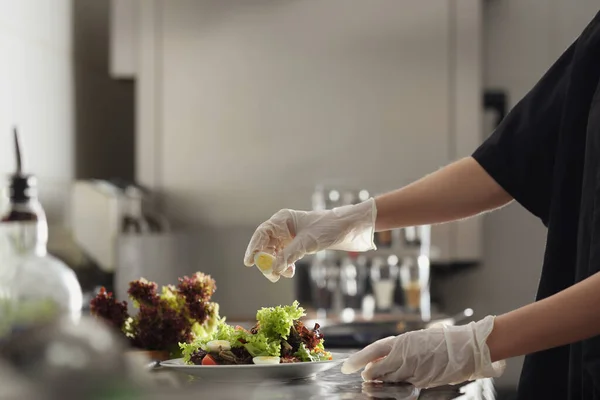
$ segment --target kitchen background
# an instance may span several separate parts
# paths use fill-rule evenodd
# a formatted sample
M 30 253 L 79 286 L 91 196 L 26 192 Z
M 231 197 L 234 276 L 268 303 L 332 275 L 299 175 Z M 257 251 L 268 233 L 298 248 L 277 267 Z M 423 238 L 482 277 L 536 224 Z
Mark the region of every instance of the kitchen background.
M 595 1 L 543 0 L 350 1 L 266 0 L 201 1 L 2 0 L 0 18 L 0 135 L 0 172 L 7 175 L 15 169 L 10 133 L 16 123 L 24 143 L 27 171 L 38 175 L 42 200 L 50 222 L 50 251 L 76 267 L 89 264 L 89 255 L 74 237 L 73 226 L 91 225 L 93 210 L 73 210 L 75 180 L 118 178 L 137 181 L 157 194 L 158 207 L 182 235 L 161 244 L 172 251 L 162 267 L 176 277 L 199 269 L 212 275 L 220 286 L 214 299 L 220 303 L 223 314 L 244 318 L 261 306 L 292 301 L 298 288 L 287 279 L 274 286 L 255 271 L 242 267 L 244 249 L 256 225 L 282 207 L 309 209 L 316 183 L 367 189 L 373 193 L 396 188 L 469 153 L 491 132 L 492 124 L 484 117 L 483 92 L 505 93 L 508 109 L 519 100 L 597 12 Z M 435 228 L 431 243 L 439 245 L 446 260 L 437 267 L 436 293 L 449 313 L 472 306 L 476 317 L 506 312 L 533 300 L 545 243 L 543 226 L 516 204 L 501 210 L 466 223 Z M 497 386 L 513 387 L 517 381 L 522 359 L 514 359 Z M 181 253 L 174 250 L 182 241 L 191 250 Z M 107 240 L 97 228 L 98 242 Z M 97 274 L 98 284 L 107 277 Z

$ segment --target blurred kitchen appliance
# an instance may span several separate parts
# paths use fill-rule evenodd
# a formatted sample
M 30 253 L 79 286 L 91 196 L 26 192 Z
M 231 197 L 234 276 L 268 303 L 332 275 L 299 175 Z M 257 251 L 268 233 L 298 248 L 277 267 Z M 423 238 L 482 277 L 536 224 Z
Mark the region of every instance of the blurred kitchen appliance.
M 296 270 L 296 298 L 309 308 L 308 324 L 318 321 L 330 347 L 361 347 L 384 337 L 440 324 L 452 325 L 465 320 L 474 314 L 470 308 L 451 316 L 431 302 L 431 268 L 434 260 L 435 240 L 432 225 L 406 227 L 386 232 L 376 232 L 374 239 L 377 249 L 362 253 L 351 253 L 339 251 L 323 251 L 307 256 L 297 264 L 305 264 Z M 313 210 L 324 210 L 365 201 L 373 195 L 368 191 L 319 185 L 312 196 Z
M 309 262 L 309 284 L 312 289 L 312 305 L 320 318 L 338 317 L 346 322 L 359 318 L 371 319 L 377 315 L 407 313 L 417 315 L 419 320 L 428 321 L 432 318 L 430 287 L 430 270 L 432 246 L 431 227 L 427 225 L 375 233 L 374 240 L 378 249 L 360 255 L 351 253 L 328 251 L 319 252 L 313 255 Z M 360 190 L 329 188 L 319 185 L 312 196 L 313 210 L 323 210 L 358 203 L 367 199 L 371 196 L 368 190 Z
M 461 221 L 427 227 L 426 235 L 430 240 L 428 252 L 431 262 L 441 266 L 450 266 L 454 264 L 476 264 L 481 261 L 482 252 L 481 229 L 481 219 L 477 217 Z M 322 185 L 317 185 L 312 197 L 312 210 L 324 210 L 347 204 L 353 204 L 366 200 L 372 195 L 368 189 L 357 189 Z M 412 249 L 418 249 L 420 245 L 419 227 L 408 227 L 402 230 L 396 230 L 376 233 L 374 240 L 380 255 L 396 254 L 399 250 Z
M 321 330 L 327 338 L 330 347 L 352 348 L 361 347 L 385 337 L 440 324 L 453 325 L 473 315 L 471 308 L 451 317 L 432 306 L 430 293 L 431 263 L 433 249 L 432 226 L 424 225 L 375 233 L 374 241 L 378 249 L 360 254 L 330 251 L 317 252 L 308 262 L 310 274 L 307 282 L 300 283 L 297 288 L 310 286 L 313 299 L 301 298 L 307 304 L 312 304 L 314 312 L 309 314 L 309 318 L 315 318 L 321 325 Z M 313 210 L 323 210 L 360 202 L 368 199 L 371 195 L 368 190 L 329 188 L 319 185 L 312 197 Z M 299 289 L 297 294 L 300 299 L 303 290 Z
M 440 314 L 433 315 L 431 321 L 423 321 L 418 315 L 410 314 L 390 315 L 392 314 L 382 315 L 372 319 L 358 318 L 347 322 L 340 319 L 314 320 L 310 319 L 304 322 L 310 326 L 317 322 L 321 325 L 320 330 L 327 339 L 328 346 L 332 348 L 353 348 L 362 347 L 380 339 L 391 336 L 395 336 L 406 332 L 444 325 L 448 326 L 455 325 L 468 321 L 473 315 L 473 309 L 467 308 L 456 314 L 451 316 L 447 316 Z
M 152 208 L 152 199 L 149 193 L 132 183 L 119 183 L 97 180 L 76 181 L 72 188 L 71 221 L 74 239 L 86 254 L 105 272 L 113 275 L 113 289 L 118 299 L 126 300 L 127 296 L 128 282 L 142 277 L 154 281 L 160 285 L 173 284 L 178 277 L 194 272 L 193 263 L 190 257 L 194 236 L 181 232 L 173 232 L 166 219 Z

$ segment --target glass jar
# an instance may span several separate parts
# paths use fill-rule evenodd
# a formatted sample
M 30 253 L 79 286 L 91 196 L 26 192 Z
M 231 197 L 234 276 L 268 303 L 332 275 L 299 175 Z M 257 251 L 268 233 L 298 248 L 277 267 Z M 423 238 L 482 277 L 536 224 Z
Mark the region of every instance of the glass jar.
M 0 337 L 4 337 L 9 331 L 14 320 L 16 305 L 15 280 L 17 268 L 17 262 L 8 235 L 4 233 L 5 229 L 0 223 Z
M 313 305 L 317 311 L 319 315 L 324 315 L 331 306 L 331 294 L 328 288 L 328 268 L 327 259 L 324 252 L 318 252 L 314 255 L 310 270 L 310 275 L 312 290 Z
M 144 199 L 144 194 L 138 187 L 131 185 L 125 189 L 125 195 L 126 199 L 121 232 L 125 234 L 146 234 L 152 231 L 151 227 L 144 215 L 142 209 L 142 203 Z
M 14 312 L 13 327 L 34 321 L 59 315 L 66 315 L 75 321 L 79 320 L 83 303 L 80 284 L 73 270 L 57 259 L 47 253 L 48 229 L 45 214 L 35 195 L 33 183 L 29 177 L 27 198 L 12 198 L 4 214 L 0 216 L 0 259 L 6 263 L 1 273 L 10 275 L 12 284 L 5 297 L 10 297 L 10 309 Z
M 340 284 L 343 296 L 344 309 L 360 310 L 365 291 L 365 286 L 367 275 L 366 267 L 356 254 L 350 253 L 342 259 L 340 267 Z
M 405 306 L 408 311 L 419 313 L 424 321 L 428 321 L 431 316 L 430 291 L 429 293 L 430 271 L 430 262 L 428 256 L 420 255 L 417 257 L 405 257 L 400 268 L 400 278 L 405 300 Z
M 383 312 L 391 311 L 394 305 L 394 292 L 396 287 L 398 274 L 398 268 L 395 264 L 388 262 L 382 258 L 378 257 L 373 259 L 370 270 L 371 284 L 375 298 L 376 307 L 378 311 Z
M 56 258 L 48 254 L 45 246 L 36 245 L 34 251 L 30 241 L 35 236 L 34 232 L 36 228 L 34 223 L 9 223 L 4 226 L 6 232 L 18 247 L 18 252 L 14 258 L 16 262 L 15 289 L 18 317 L 23 323 L 40 318 L 52 317 L 56 314 L 67 314 L 74 322 L 78 321 L 81 315 L 82 303 L 82 291 L 78 280 L 73 270 Z
M 47 253 L 48 229 L 46 215 L 38 199 L 36 176 L 24 174 L 22 149 L 18 132 L 15 127 L 14 132 L 15 157 L 16 165 L 15 172 L 10 176 L 7 197 L 8 202 L 0 214 L 0 258 L 6 265 L 0 267 L 0 273 L 7 274 L 10 287 L 3 296 L 8 299 L 6 305 L 12 314 L 10 330 L 46 319 L 65 316 L 75 321 L 80 319 L 83 299 L 81 287 L 74 271 L 57 259 Z
M 405 257 L 400 268 L 400 279 L 405 299 L 405 306 L 410 311 L 418 311 L 420 307 L 421 290 L 421 286 L 419 278 L 419 270 L 414 258 L 410 257 Z

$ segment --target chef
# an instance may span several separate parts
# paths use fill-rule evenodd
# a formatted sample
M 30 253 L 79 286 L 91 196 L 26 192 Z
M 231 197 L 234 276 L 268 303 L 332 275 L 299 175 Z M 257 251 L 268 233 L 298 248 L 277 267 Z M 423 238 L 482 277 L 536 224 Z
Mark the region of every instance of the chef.
M 323 250 L 368 251 L 374 249 L 373 232 L 409 226 L 444 223 L 492 211 L 515 201 L 541 220 L 547 228 L 547 242 L 536 302 L 499 316 L 490 315 L 469 325 L 426 329 L 379 340 L 351 356 L 342 367 L 344 374 L 362 370 L 363 379 L 390 382 L 408 382 L 422 388 L 488 377 L 498 377 L 503 373 L 506 359 L 526 354 L 518 390 L 519 400 L 541 399 L 600 400 L 600 12 L 531 90 L 510 112 L 491 136 L 469 157 L 457 161 L 405 187 L 359 204 L 322 211 L 281 210 L 259 226 L 251 239 L 245 255 L 245 265 L 252 267 L 256 253 L 273 248 L 278 251 L 270 279 L 291 278 L 294 274 L 295 262 L 307 254 Z

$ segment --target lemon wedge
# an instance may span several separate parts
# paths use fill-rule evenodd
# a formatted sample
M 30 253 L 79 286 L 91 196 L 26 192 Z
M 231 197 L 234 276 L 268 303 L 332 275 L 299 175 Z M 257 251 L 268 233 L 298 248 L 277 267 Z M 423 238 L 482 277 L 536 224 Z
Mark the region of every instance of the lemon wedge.
M 272 266 L 275 259 L 276 258 L 272 255 L 264 252 L 260 252 L 255 255 L 254 262 L 257 267 L 263 274 L 267 275 L 272 273 Z

